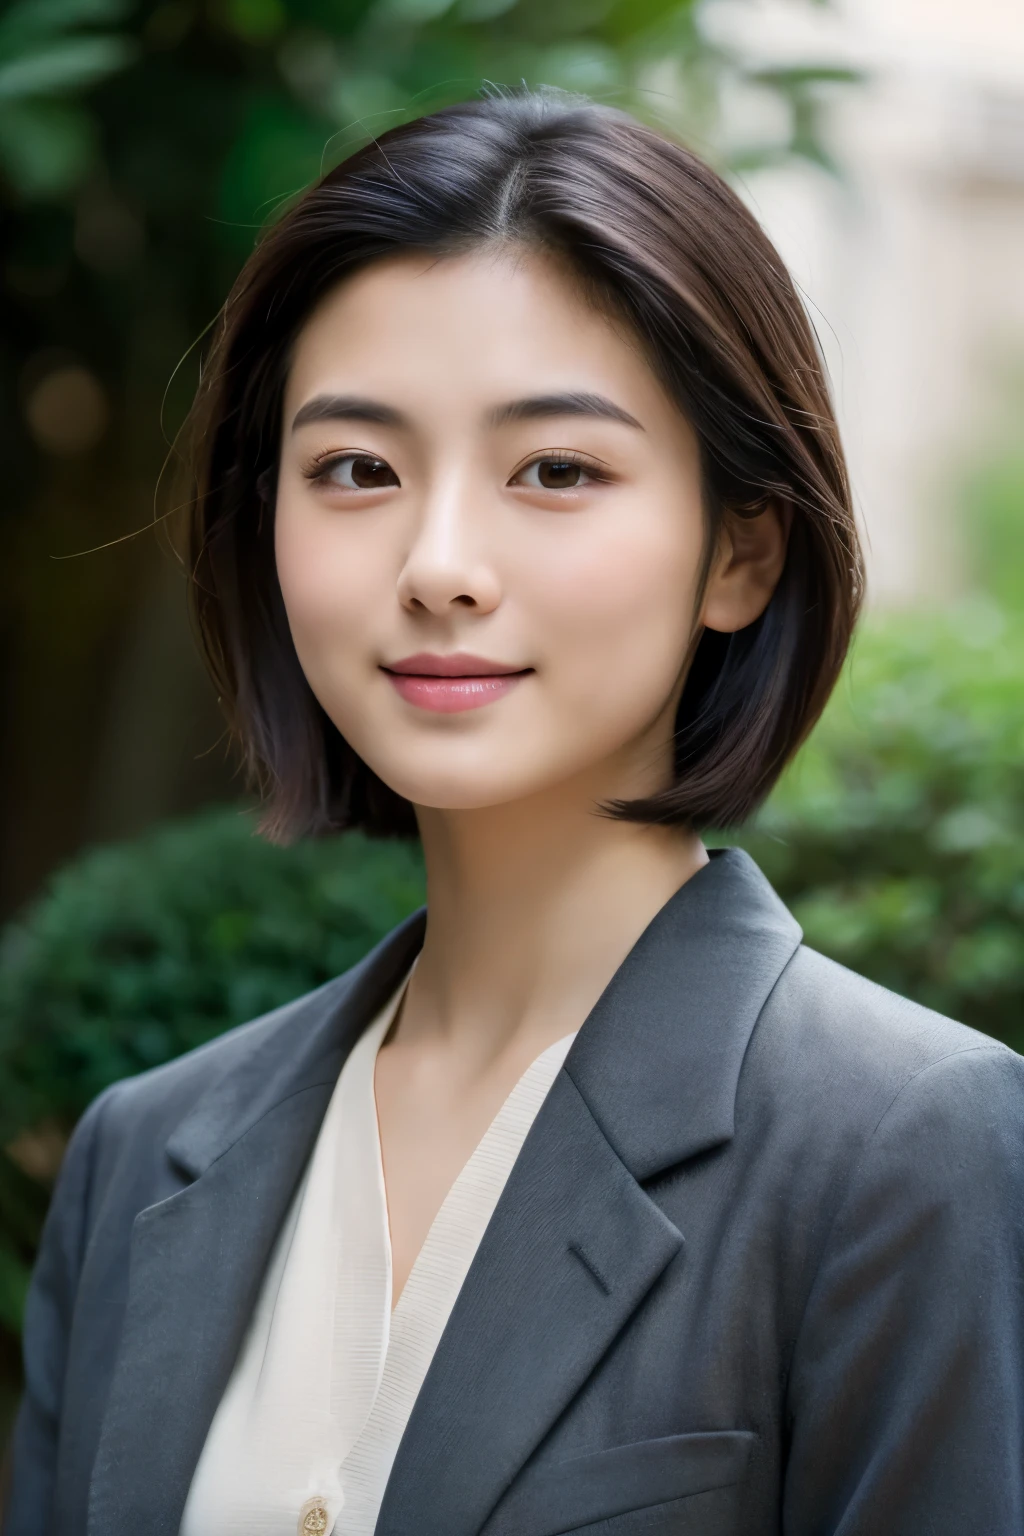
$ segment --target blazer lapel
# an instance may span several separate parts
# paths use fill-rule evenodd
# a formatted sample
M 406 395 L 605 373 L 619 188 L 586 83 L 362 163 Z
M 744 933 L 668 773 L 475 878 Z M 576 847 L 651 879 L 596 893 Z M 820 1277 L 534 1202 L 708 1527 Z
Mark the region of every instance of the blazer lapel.
M 168 1155 L 188 1182 L 179 1192 L 139 1213 L 133 1227 L 129 1289 L 121 1346 L 108 1399 L 90 1491 L 88 1536 L 176 1536 L 194 1469 L 238 1350 L 274 1240 L 313 1145 L 342 1064 L 355 1039 L 391 994 L 422 944 L 423 917 L 417 913 L 344 979 L 283 1012 L 280 1025 L 261 1036 L 251 1055 L 203 1095 L 168 1143 Z
M 529 1134 L 481 1244 L 413 1410 L 381 1507 L 374 1536 L 475 1536 L 505 1487 L 587 1377 L 683 1242 L 678 1231 L 643 1192 L 608 1143 L 565 1071 L 560 1073 Z
M 457 1300 L 407 1425 L 384 1497 L 374 1536 L 476 1536 L 506 1489 L 670 1263 L 685 1263 L 684 1239 L 639 1183 L 731 1138 L 738 1080 L 749 1037 L 766 998 L 801 941 L 799 928 L 748 856 L 726 849 L 680 889 L 644 932 L 583 1025 L 520 1153 Z

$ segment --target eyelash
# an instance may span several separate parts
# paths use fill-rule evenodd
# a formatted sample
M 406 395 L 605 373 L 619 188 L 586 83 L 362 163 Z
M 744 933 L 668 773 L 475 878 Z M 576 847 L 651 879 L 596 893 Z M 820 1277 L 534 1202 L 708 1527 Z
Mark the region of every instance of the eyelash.
M 513 479 L 535 465 L 542 462 L 563 463 L 577 465 L 586 472 L 594 482 L 608 483 L 612 478 L 598 462 L 575 450 L 550 449 L 534 455 L 514 472 Z M 312 482 L 321 484 L 325 483 L 332 470 L 346 460 L 359 458 L 378 459 L 378 455 L 365 451 L 350 450 L 342 453 L 332 453 L 314 461 L 302 471 L 304 477 Z M 578 487 L 566 488 L 573 491 Z
M 546 462 L 571 464 L 582 468 L 595 483 L 609 483 L 612 477 L 598 462 L 575 450 L 550 449 L 534 455 L 515 471 L 515 475 L 521 474 L 538 463 Z M 571 486 L 571 491 L 578 488 Z

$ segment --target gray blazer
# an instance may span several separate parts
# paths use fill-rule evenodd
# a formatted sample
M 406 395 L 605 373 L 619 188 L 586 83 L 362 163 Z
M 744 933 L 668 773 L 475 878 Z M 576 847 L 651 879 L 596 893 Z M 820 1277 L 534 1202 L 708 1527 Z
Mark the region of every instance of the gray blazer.
M 401 1443 L 376 1528 L 380 1536 L 908 1536 L 1020 1536 L 1024 1529 L 1024 1059 L 989 1039 L 898 998 L 802 947 L 797 926 L 748 857 L 722 852 L 666 904 L 629 955 L 580 1031 L 516 1163 L 448 1323 Z M 270 1248 L 348 1050 L 403 975 L 423 940 L 418 913 L 343 978 L 162 1068 L 116 1085 L 94 1102 L 76 1131 L 55 1194 L 27 1309 L 27 1389 L 16 1431 L 6 1536 L 175 1536 L 194 1467 L 245 1328 Z

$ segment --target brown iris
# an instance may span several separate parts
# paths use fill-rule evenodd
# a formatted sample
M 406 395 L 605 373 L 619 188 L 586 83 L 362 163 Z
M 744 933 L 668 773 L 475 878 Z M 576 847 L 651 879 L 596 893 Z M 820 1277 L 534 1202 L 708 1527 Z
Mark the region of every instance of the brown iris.
M 557 490 L 575 488 L 579 482 L 582 467 L 577 463 L 566 460 L 550 459 L 540 461 L 538 468 L 538 478 L 540 485 L 547 489 Z
M 353 484 L 359 488 L 372 489 L 385 487 L 396 483 L 396 478 L 393 470 L 385 461 L 368 455 L 361 455 L 351 458 L 351 475 Z

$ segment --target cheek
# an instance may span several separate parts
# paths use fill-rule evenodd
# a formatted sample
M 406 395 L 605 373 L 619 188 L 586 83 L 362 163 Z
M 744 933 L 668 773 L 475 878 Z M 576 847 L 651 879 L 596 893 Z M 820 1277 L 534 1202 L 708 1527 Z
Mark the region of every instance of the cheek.
M 381 584 L 385 579 L 382 554 L 373 541 L 359 540 L 357 529 L 342 528 L 323 516 L 296 515 L 287 505 L 279 502 L 275 524 L 275 550 L 278 578 L 296 648 L 306 673 L 345 663 L 345 639 L 364 633 L 368 614 L 379 608 Z
M 605 687 L 611 679 L 620 679 L 620 689 L 643 692 L 645 703 L 672 688 L 684 658 L 691 632 L 703 535 L 700 520 L 684 516 L 674 509 L 674 517 L 620 517 L 598 537 L 569 541 L 546 551 L 548 557 L 536 567 L 531 584 L 535 606 L 544 609 L 545 629 L 557 642 L 568 682 L 569 671 L 582 688 Z

